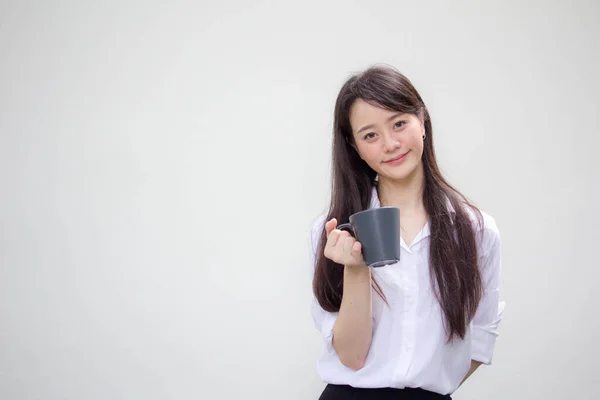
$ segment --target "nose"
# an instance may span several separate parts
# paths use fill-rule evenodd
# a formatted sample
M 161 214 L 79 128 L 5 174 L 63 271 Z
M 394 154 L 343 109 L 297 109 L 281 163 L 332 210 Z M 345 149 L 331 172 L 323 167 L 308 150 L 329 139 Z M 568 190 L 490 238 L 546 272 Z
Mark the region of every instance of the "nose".
M 394 152 L 400 145 L 400 144 L 396 138 L 394 137 L 392 133 L 388 132 L 384 132 L 383 136 L 384 144 L 384 151 L 388 152 Z

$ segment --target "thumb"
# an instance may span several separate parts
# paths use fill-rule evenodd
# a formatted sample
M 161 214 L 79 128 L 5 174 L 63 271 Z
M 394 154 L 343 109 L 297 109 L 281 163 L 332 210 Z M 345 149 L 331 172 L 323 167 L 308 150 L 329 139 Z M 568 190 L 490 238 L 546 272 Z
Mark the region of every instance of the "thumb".
M 351 249 L 351 253 L 353 257 L 357 260 L 362 260 L 362 246 L 360 242 L 356 241 L 353 245 Z
M 325 224 L 325 228 L 327 236 L 334 230 L 337 225 L 337 220 L 334 218 L 331 219 Z

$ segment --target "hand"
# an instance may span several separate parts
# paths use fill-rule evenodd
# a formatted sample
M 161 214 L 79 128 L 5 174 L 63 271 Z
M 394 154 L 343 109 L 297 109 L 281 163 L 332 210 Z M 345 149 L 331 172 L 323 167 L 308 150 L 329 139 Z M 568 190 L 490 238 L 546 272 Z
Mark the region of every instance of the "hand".
M 339 264 L 349 267 L 358 267 L 366 265 L 361 252 L 362 248 L 361 243 L 359 242 L 346 231 L 335 229 L 337 225 L 337 221 L 334 217 L 325 224 L 325 228 L 327 236 L 327 240 L 324 251 L 325 257 Z

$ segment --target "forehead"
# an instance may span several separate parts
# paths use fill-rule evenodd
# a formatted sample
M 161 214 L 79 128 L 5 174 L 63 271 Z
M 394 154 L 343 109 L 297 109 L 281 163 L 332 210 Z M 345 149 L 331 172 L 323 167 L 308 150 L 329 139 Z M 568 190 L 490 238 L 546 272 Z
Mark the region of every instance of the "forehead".
M 396 111 L 391 111 L 380 106 L 371 104 L 361 99 L 357 99 L 353 104 L 351 108 L 349 117 L 353 130 L 360 129 L 361 125 L 372 124 L 377 124 L 385 121 L 394 115 L 399 113 Z

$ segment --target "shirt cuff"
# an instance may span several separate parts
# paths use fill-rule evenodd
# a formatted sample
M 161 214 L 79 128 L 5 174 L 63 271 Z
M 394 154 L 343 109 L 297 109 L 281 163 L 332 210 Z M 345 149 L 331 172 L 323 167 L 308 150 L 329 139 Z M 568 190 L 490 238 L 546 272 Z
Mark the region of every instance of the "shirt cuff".
M 471 359 L 478 361 L 486 365 L 490 365 L 492 361 L 495 344 L 498 334 L 498 328 L 501 320 L 504 307 L 504 302 L 500 302 L 498 309 L 498 317 L 493 323 L 485 326 L 475 325 L 472 328 L 472 342 Z
M 482 327 L 474 327 L 473 331 L 472 350 L 471 359 L 475 360 L 487 365 L 491 364 L 497 334 L 485 331 Z

